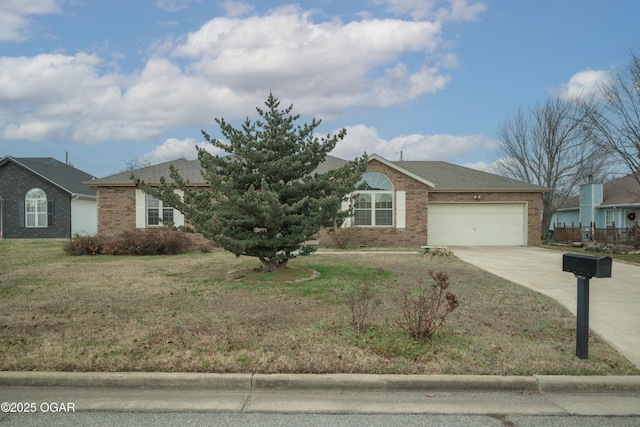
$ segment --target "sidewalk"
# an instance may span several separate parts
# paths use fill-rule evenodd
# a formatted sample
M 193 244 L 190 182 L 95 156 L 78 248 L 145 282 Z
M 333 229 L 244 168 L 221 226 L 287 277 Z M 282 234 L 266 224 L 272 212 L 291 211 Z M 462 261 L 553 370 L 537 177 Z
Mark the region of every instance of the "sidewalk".
M 533 376 L 529 377 L 418 375 L 368 375 L 334 374 L 329 375 L 247 374 L 105 373 L 76 373 L 0 372 L 0 402 L 45 402 L 72 403 L 75 411 L 179 411 L 305 413 L 414 413 L 447 414 L 497 414 L 578 415 L 605 415 L 630 416 L 640 415 L 640 377 L 593 377 Z

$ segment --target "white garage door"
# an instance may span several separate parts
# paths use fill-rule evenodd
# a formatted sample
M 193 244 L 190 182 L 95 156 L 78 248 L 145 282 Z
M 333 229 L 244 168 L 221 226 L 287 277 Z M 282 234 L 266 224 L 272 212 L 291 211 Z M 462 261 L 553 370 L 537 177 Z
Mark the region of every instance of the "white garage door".
M 526 245 L 526 205 L 517 203 L 488 203 L 429 204 L 428 211 L 428 245 L 460 246 L 479 245 Z

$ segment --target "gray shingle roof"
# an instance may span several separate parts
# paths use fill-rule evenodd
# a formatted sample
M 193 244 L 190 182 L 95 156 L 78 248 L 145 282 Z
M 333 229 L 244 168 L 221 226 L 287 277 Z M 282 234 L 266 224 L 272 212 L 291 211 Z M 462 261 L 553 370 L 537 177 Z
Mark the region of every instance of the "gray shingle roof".
M 0 160 L 0 165 L 11 162 L 39 176 L 64 190 L 70 194 L 77 194 L 89 196 L 96 196 L 96 190 L 82 183 L 92 180 L 93 176 L 76 168 L 49 157 L 43 158 L 18 158 L 7 156 Z
M 198 160 L 187 160 L 183 158 L 166 162 L 138 169 L 131 171 L 127 171 L 94 180 L 86 184 L 93 186 L 134 186 L 135 184 L 131 178 L 132 173 L 147 183 L 152 185 L 159 184 L 161 176 L 169 179 L 170 173 L 170 166 L 173 165 L 178 171 L 183 179 L 187 180 L 194 185 L 206 185 L 202 176 L 200 164 Z
M 419 176 L 432 182 L 435 186 L 431 191 L 510 191 L 543 192 L 548 190 L 544 187 L 469 168 L 441 161 L 396 161 L 392 163 Z
M 603 185 L 603 200 L 600 206 L 619 206 L 640 204 L 640 185 L 632 174 L 613 180 Z M 580 196 L 576 196 L 567 199 L 559 209 L 579 209 L 580 205 Z
M 132 173 L 145 182 L 152 185 L 159 184 L 161 176 L 169 179 L 170 171 L 170 164 L 176 168 L 183 179 L 187 180 L 193 185 L 206 185 L 201 173 L 201 168 L 199 160 L 187 160 L 183 158 L 176 160 L 167 162 L 131 171 L 124 172 L 91 181 L 88 185 L 97 186 L 133 186 L 134 182 L 131 179 Z M 324 173 L 342 166 L 347 163 L 346 161 L 332 156 L 327 156 L 326 161 L 315 170 L 319 173 Z
M 546 188 L 504 177 L 440 161 L 404 161 L 390 162 L 374 154 L 369 158 L 381 160 L 393 167 L 406 171 L 435 185 L 432 191 L 529 191 L 539 192 L 546 191 Z M 91 181 L 90 186 L 133 186 L 134 182 L 130 179 L 133 171 L 137 177 L 150 184 L 157 184 L 162 176 L 169 178 L 169 167 L 172 163 L 178 170 L 180 175 L 194 185 L 206 185 L 202 177 L 199 161 L 195 160 L 178 159 L 177 160 L 122 173 Z M 327 156 L 326 160 L 315 171 L 319 173 L 324 173 L 342 166 L 348 161 L 332 156 Z

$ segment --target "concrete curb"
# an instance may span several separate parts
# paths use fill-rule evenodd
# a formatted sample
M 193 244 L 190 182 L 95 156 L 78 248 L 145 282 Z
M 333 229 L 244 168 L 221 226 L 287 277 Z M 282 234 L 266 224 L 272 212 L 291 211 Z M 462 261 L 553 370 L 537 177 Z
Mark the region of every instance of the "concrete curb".
M 303 390 L 384 391 L 442 391 L 455 392 L 490 391 L 549 393 L 640 393 L 640 376 L 520 376 L 440 375 L 382 375 L 348 374 L 213 374 L 187 373 L 141 373 L 137 372 L 107 373 L 84 372 L 80 373 L 66 372 L 17 372 L 1 371 L 0 376 L 0 387 L 49 387 L 159 389 L 238 391 Z
M 602 393 L 621 392 L 640 393 L 640 376 L 543 376 L 535 376 L 539 384 L 539 389 L 541 393 Z
M 187 373 L 157 373 L 135 372 L 110 373 L 94 372 L 38 372 L 30 371 L 26 372 L 0 371 L 0 386 L 11 387 L 58 387 L 81 388 L 122 388 L 145 389 L 188 389 L 201 390 L 205 389 L 218 390 L 251 390 L 252 374 L 209 374 Z
M 537 380 L 532 377 L 463 375 L 459 376 L 437 375 L 374 375 L 352 374 L 326 374 L 322 375 L 306 374 L 256 374 L 253 378 L 253 390 L 303 390 L 307 389 L 324 390 L 391 391 L 418 391 L 422 390 L 445 391 L 534 391 L 538 390 Z

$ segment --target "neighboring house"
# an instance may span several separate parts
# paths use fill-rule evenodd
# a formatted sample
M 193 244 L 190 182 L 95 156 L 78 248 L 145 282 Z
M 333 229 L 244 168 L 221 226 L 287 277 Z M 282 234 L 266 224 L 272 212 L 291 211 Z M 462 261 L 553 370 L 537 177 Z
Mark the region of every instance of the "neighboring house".
M 596 228 L 618 228 L 625 229 L 632 226 L 640 217 L 640 185 L 632 174 L 621 178 L 613 180 L 605 184 L 599 183 L 592 183 L 581 186 L 579 195 L 567 200 L 552 217 L 552 227 L 575 226 L 581 225 L 588 228 L 593 223 Z
M 76 234 L 95 235 L 97 231 L 97 213 L 96 190 L 82 183 L 94 178 L 93 176 L 52 158 L 18 158 L 7 156 L 0 159 L 0 236 L 4 238 L 69 238 Z
M 354 215 L 344 226 L 356 228 L 351 244 L 380 246 L 401 245 L 540 245 L 542 194 L 546 188 L 440 161 L 391 161 L 373 154 L 369 159 L 369 167 L 354 194 Z M 184 224 L 184 217 L 177 211 L 139 190 L 131 179 L 131 171 L 87 182 L 98 191 L 98 233 L 111 236 L 136 228 L 156 227 L 162 224 L 161 218 L 179 225 Z M 182 177 L 196 187 L 206 185 L 201 175 L 199 161 L 178 160 L 139 169 L 132 172 L 148 184 L 158 184 L 161 176 L 168 177 L 170 164 L 177 168 Z M 345 160 L 329 156 L 317 171 L 324 172 L 345 164 Z M 332 244 L 323 231 L 320 236 L 320 245 Z

